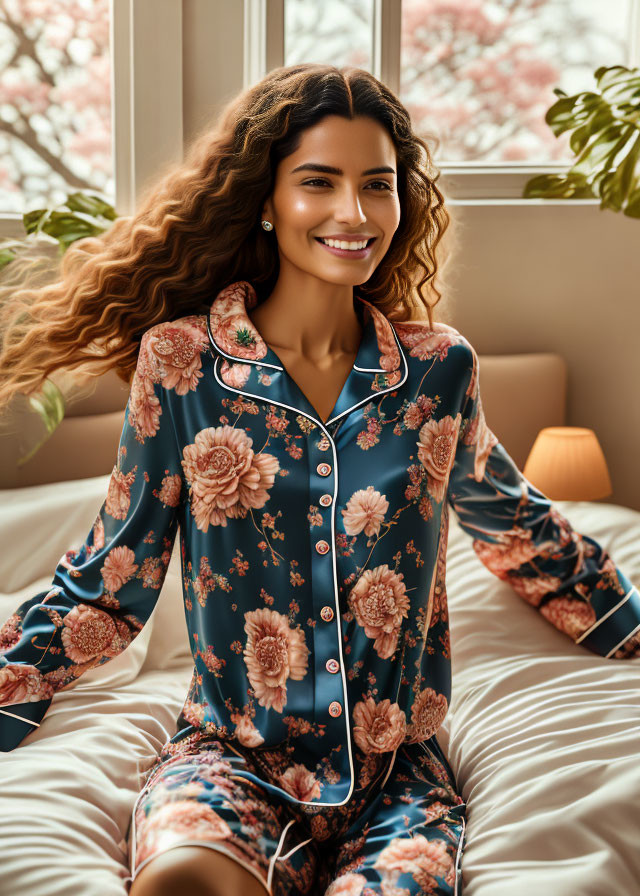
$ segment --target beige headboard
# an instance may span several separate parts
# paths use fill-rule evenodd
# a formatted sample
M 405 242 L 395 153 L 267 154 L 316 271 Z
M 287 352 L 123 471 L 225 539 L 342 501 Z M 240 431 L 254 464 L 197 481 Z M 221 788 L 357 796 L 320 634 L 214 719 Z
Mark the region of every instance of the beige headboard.
M 21 466 L 16 465 L 22 449 L 19 436 L 14 433 L 0 433 L 0 488 L 7 489 L 109 474 L 115 462 L 129 388 L 112 372 L 95 381 L 93 394 L 84 397 L 68 399 L 65 418 L 31 460 Z M 540 428 L 565 424 L 568 373 L 566 363 L 560 355 L 549 353 L 480 355 L 480 386 L 487 422 L 521 470 Z

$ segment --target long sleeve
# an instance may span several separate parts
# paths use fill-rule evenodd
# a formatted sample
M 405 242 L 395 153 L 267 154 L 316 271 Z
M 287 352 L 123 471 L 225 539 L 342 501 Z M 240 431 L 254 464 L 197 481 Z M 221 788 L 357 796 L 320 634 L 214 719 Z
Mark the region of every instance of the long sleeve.
M 471 351 L 469 382 L 461 411 L 456 449 L 450 473 L 447 499 L 464 531 L 471 535 L 473 548 L 484 565 L 499 578 L 508 582 L 519 596 L 540 612 L 548 621 L 578 644 L 601 656 L 615 658 L 640 657 L 640 593 L 597 540 L 576 531 L 549 499 L 527 480 L 486 423 L 479 388 L 477 352 L 466 342 Z
M 58 562 L 50 587 L 23 602 L 0 629 L 0 751 L 9 752 L 40 724 L 56 693 L 88 670 L 109 661 L 127 648 L 149 619 L 162 588 L 176 535 L 182 488 L 182 473 L 177 443 L 162 383 L 154 377 L 148 342 L 153 328 L 144 333 L 127 403 L 115 466 L 110 477 L 106 498 L 82 546 L 67 551 Z

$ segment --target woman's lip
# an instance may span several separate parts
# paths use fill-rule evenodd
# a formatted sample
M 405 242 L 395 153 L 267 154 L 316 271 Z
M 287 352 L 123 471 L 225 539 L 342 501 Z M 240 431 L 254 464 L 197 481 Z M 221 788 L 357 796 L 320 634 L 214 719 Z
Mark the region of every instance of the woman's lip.
M 345 258 L 351 258 L 355 260 L 366 257 L 370 251 L 376 238 L 371 238 L 371 240 L 365 248 L 357 250 L 349 249 L 341 249 L 329 246 L 321 240 L 322 238 L 317 237 L 314 239 L 328 251 L 337 256 Z
M 362 249 L 336 249 L 335 246 L 327 246 L 327 244 L 322 242 L 322 237 L 317 236 L 315 238 L 322 247 L 340 258 L 353 258 L 354 260 L 360 258 L 366 258 L 376 240 L 376 236 L 372 237 L 370 242 Z M 331 239 L 331 237 L 327 237 L 327 239 Z

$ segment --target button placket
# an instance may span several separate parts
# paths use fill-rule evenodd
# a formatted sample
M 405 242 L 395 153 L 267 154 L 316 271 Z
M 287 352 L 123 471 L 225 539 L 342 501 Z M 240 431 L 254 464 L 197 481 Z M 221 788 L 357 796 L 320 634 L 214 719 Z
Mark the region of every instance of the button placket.
M 333 676 L 337 676 L 336 683 L 340 685 L 340 692 L 344 697 L 344 676 L 339 677 L 342 668 L 341 663 L 335 656 L 330 656 L 325 662 L 325 670 Z M 328 705 L 327 710 L 330 716 L 336 719 L 343 715 L 343 703 L 338 700 L 332 700 Z M 321 461 L 316 465 L 315 472 L 319 477 L 329 477 L 334 471 L 334 467 L 326 461 Z M 315 549 L 317 553 L 324 555 L 328 554 L 332 546 L 326 539 L 319 539 L 315 544 Z M 320 609 L 320 616 L 324 622 L 330 622 L 334 620 L 335 614 L 333 607 L 326 605 Z M 334 504 L 334 496 L 327 491 L 318 498 L 320 506 L 329 508 Z M 331 441 L 324 435 L 316 444 L 319 451 L 324 451 L 331 447 Z M 332 567 L 331 572 L 333 591 L 337 597 L 337 583 L 335 579 L 335 571 Z M 330 512 L 329 522 L 330 530 L 333 538 L 333 519 Z M 340 652 L 340 630 L 338 626 L 337 637 L 337 647 Z M 323 646 L 323 653 L 327 646 Z

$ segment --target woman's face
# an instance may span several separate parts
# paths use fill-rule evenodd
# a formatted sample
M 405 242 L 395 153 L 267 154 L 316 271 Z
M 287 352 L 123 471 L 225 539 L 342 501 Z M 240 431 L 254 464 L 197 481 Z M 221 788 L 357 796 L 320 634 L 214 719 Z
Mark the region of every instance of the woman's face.
M 395 147 L 385 128 L 372 118 L 361 116 L 351 120 L 331 114 L 303 132 L 299 149 L 278 164 L 273 192 L 263 207 L 263 218 L 273 223 L 279 252 L 281 269 L 288 264 L 321 280 L 342 285 L 358 285 L 368 280 L 386 253 L 400 220 L 401 209 L 397 189 L 397 169 Z M 348 242 L 368 240 L 371 245 L 365 251 L 334 251 L 321 243 L 318 238 L 337 237 Z M 313 170 L 303 166 L 326 166 L 336 170 Z

